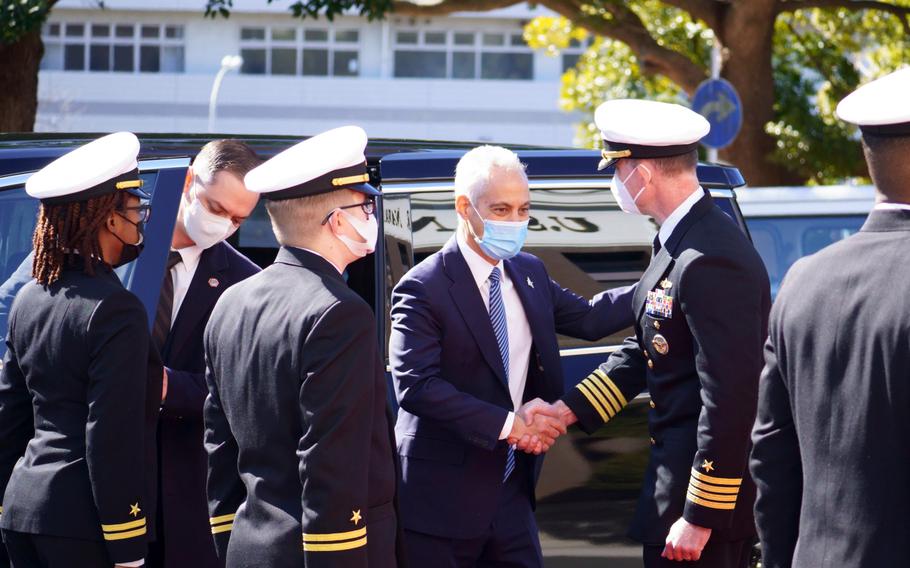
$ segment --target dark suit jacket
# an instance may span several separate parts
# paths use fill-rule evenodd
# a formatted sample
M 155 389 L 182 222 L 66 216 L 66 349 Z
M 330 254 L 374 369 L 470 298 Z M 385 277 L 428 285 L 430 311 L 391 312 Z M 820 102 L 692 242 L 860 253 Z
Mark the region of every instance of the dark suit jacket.
M 160 463 L 160 511 L 164 564 L 169 568 L 188 566 L 203 568 L 220 566 L 212 543 L 205 489 L 207 465 L 203 442 L 202 410 L 206 395 L 203 335 L 206 324 L 218 298 L 231 286 L 260 271 L 258 267 L 227 243 L 219 243 L 202 252 L 195 274 L 165 343 L 162 356 L 168 375 L 168 392 L 161 409 L 159 431 Z
M 759 489 L 755 510 L 763 552 L 763 565 L 769 568 L 831 566 L 850 568 L 907 566 L 906 547 L 910 539 L 910 459 L 910 316 L 906 292 L 910 274 L 907 249 L 910 242 L 910 211 L 873 210 L 859 233 L 797 262 L 788 272 L 772 310 L 750 467 Z
M 147 540 L 154 538 L 155 498 L 155 431 L 161 387 L 161 365 L 151 345 L 145 308 L 111 271 L 99 266 L 94 277 L 84 274 L 81 259 L 77 268 L 65 270 L 58 281 L 44 288 L 32 280 L 21 289 L 13 305 L 0 386 L 0 491 L 4 491 L 0 528 L 27 533 L 103 541 L 113 563 L 127 562 L 147 557 Z
M 750 430 L 755 416 L 758 380 L 762 365 L 762 345 L 765 339 L 770 301 L 769 281 L 762 261 L 745 234 L 705 194 L 682 219 L 641 278 L 633 303 L 636 335 L 627 339 L 621 348 L 564 398 L 585 431 L 592 433 L 647 387 L 653 403 L 648 419 L 652 446 L 638 507 L 628 534 L 642 543 L 662 546 L 672 524 L 681 517 L 694 524 L 712 529 L 712 541 L 736 541 L 755 535 L 752 511 L 755 490 L 747 471 Z M 670 313 L 661 313 L 653 297 L 662 295 L 672 297 Z
M 204 334 L 209 395 L 205 403 L 205 445 L 209 460 L 208 490 L 212 529 L 220 557 L 225 557 L 228 568 L 393 568 L 401 565 L 396 553 L 397 534 L 395 505 L 397 477 L 385 376 L 379 355 L 375 319 L 369 305 L 348 286 L 331 263 L 305 250 L 282 247 L 273 265 L 227 291 L 218 302 Z
M 406 529 L 449 538 L 474 538 L 488 528 L 496 509 L 506 463 L 507 442 L 497 440 L 512 405 L 505 372 L 489 316 L 473 276 L 453 236 L 443 249 L 410 270 L 395 287 L 392 297 L 390 361 L 400 407 L 395 431 L 404 474 L 401 494 L 402 522 Z M 525 401 L 538 397 L 553 402 L 563 394 L 563 378 L 556 332 L 593 341 L 632 324 L 630 303 L 632 287 L 602 293 L 591 303 L 558 285 L 548 275 L 543 263 L 532 255 L 523 253 L 505 262 L 505 269 L 516 288 L 527 316 L 533 340 Z M 520 454 L 530 472 L 527 491 L 533 503 L 533 489 L 542 459 Z

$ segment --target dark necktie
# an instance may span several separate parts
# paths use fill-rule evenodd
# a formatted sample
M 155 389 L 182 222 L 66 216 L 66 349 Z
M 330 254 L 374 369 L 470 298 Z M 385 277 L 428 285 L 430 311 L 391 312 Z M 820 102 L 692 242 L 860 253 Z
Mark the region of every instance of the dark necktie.
M 152 335 L 155 344 L 159 351 L 163 350 L 171 325 L 174 294 L 174 287 L 173 278 L 171 274 L 171 269 L 183 260 L 178 251 L 171 251 L 168 257 L 165 275 L 159 300 L 157 307 L 155 320 Z
M 652 259 L 657 256 L 661 249 L 662 248 L 661 243 L 659 238 L 659 234 L 654 237 L 653 243 L 652 254 Z

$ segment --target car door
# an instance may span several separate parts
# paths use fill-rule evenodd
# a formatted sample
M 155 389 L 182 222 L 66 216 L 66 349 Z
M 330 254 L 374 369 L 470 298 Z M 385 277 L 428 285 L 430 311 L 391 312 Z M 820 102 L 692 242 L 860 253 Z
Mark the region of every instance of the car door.
M 116 270 L 124 285 L 140 298 L 147 310 L 149 321 L 153 321 L 186 171 L 189 161 L 188 157 L 139 161 L 140 175 L 152 197 L 152 214 L 145 228 L 144 250 L 138 259 Z M 9 310 L 18 290 L 31 279 L 31 261 L 32 239 L 40 203 L 26 194 L 24 185 L 31 172 L 0 176 L 0 339 L 0 359 L 5 353 Z

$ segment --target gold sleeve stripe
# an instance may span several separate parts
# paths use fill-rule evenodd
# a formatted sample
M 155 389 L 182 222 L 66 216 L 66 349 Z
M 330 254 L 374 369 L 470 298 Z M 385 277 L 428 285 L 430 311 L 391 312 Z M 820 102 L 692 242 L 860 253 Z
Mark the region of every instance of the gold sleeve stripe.
M 140 528 L 132 531 L 113 533 L 104 533 L 103 536 L 105 540 L 111 541 L 116 540 L 120 540 L 132 538 L 146 534 L 147 528 L 144 526 Z
M 707 484 L 692 478 L 689 486 L 699 488 L 708 492 L 720 494 L 738 494 L 740 487 L 734 487 L 726 486 L 728 487 L 715 486 Z
M 609 421 L 609 417 L 594 396 L 590 393 L 585 385 L 580 382 L 576 387 L 585 397 L 591 404 L 592 406 L 597 412 L 605 423 Z
M 212 535 L 220 533 L 230 531 L 232 530 L 233 523 L 228 523 L 230 524 L 225 524 L 217 526 L 212 526 L 211 530 Z
M 722 510 L 735 510 L 735 503 L 720 503 L 708 500 L 705 500 L 693 495 L 691 493 L 687 495 L 687 499 L 692 502 L 705 507 Z
M 347 532 L 337 533 L 313 534 L 303 533 L 303 542 L 328 542 L 346 540 L 366 536 L 367 532 L 366 526 L 365 526 L 357 530 Z
M 617 412 L 612 402 L 609 402 L 604 396 L 599 386 L 597 386 L 590 378 L 586 378 L 582 382 L 599 402 L 607 414 L 609 418 L 612 418 Z
M 615 416 L 622 408 L 608 389 L 592 374 L 584 381 L 595 394 L 601 393 L 603 396 L 597 397 L 604 401 L 604 405 L 608 410 L 611 416 Z M 606 400 L 609 400 L 609 406 L 607 405 Z
M 304 551 L 315 552 L 326 552 L 350 550 L 366 546 L 367 542 L 367 538 L 365 535 L 363 538 L 356 540 L 345 542 L 326 544 L 322 544 L 304 543 L 303 546 Z
M 146 525 L 146 518 L 145 517 L 132 521 L 124 523 L 107 525 L 102 524 L 101 527 L 104 532 L 113 532 L 122 531 L 135 528 Z
M 709 476 L 701 473 L 693 468 L 691 472 L 692 477 L 698 480 L 717 485 L 736 486 L 740 486 L 742 482 L 742 478 L 722 478 Z
M 234 520 L 236 514 L 228 514 L 210 518 L 210 524 L 215 525 Z
M 737 499 L 738 495 L 719 495 L 706 492 L 690 486 L 687 491 L 692 495 L 720 502 L 728 502 L 735 503 Z
M 611 379 L 604 372 L 597 368 L 594 373 L 594 374 L 598 376 L 614 394 L 621 407 L 625 407 L 628 403 L 621 391 Z

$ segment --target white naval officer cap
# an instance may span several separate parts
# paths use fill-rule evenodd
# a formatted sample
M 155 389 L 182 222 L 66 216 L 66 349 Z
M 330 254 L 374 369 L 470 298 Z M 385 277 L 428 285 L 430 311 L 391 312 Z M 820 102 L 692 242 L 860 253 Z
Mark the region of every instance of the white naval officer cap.
M 869 134 L 881 136 L 910 136 L 910 67 L 906 67 L 864 85 L 840 101 L 836 109 L 837 116 L 846 122 L 858 125 L 863 134 Z
M 343 189 L 348 189 L 375 196 L 381 195 L 380 191 L 370 185 L 365 154 L 367 136 L 364 130 L 357 126 L 344 126 L 318 134 L 283 151 L 252 170 L 243 179 L 248 190 L 261 194 L 265 199 L 280 200 L 311 196 Z
M 604 144 L 598 170 L 602 170 L 618 159 L 625 158 L 641 159 L 670 157 L 685 154 L 698 148 L 699 141 L 710 131 L 710 124 L 703 116 L 683 106 L 676 104 L 634 99 L 617 99 L 604 102 L 595 111 L 595 124 L 600 131 Z
M 124 191 L 142 199 L 150 199 L 149 195 L 141 189 L 144 182 L 139 177 L 137 160 L 140 148 L 139 139 L 131 132 L 117 132 L 92 141 L 56 159 L 28 178 L 25 186 L 27 194 L 48 205 L 54 205 L 86 200 L 119 191 Z

